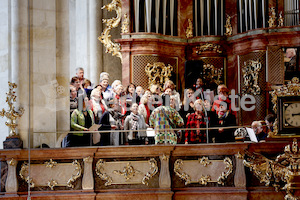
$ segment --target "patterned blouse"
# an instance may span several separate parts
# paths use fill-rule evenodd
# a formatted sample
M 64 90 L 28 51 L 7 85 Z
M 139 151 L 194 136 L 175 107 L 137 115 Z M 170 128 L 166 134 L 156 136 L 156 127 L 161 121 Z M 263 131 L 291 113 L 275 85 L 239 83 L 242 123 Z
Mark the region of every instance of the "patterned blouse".
M 177 144 L 177 136 L 173 129 L 172 128 L 173 125 L 171 126 L 169 121 L 178 127 L 183 126 L 184 123 L 182 118 L 179 114 L 174 108 L 162 106 L 159 106 L 159 107 L 153 110 L 150 117 L 149 121 L 149 125 L 154 128 L 156 133 L 155 136 L 155 144 L 162 144 L 164 143 Z M 169 118 L 169 120 L 167 118 L 164 113 L 163 110 L 164 110 L 166 114 Z

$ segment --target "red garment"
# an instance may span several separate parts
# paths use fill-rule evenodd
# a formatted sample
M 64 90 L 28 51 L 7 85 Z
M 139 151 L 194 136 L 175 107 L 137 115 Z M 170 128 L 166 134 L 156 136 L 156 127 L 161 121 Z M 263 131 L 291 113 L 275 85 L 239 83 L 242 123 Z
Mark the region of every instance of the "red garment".
M 147 112 L 147 116 L 145 120 L 146 120 L 146 124 L 149 124 L 149 120 L 151 112 L 150 114 L 150 110 L 147 104 L 145 104 L 146 112 Z
M 206 123 L 204 120 L 204 114 L 198 115 L 195 113 L 191 114 L 190 114 L 187 121 L 186 128 L 188 128 L 185 132 L 185 142 L 200 143 L 206 143 L 206 131 L 204 130 L 187 130 L 190 128 L 204 128 L 206 127 Z

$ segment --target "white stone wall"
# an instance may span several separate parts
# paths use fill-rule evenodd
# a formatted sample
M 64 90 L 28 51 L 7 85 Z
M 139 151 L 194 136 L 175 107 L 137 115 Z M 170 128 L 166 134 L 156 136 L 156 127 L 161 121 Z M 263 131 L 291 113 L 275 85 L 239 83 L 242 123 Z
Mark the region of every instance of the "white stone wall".
M 9 0 L 1 0 L 0 3 L 0 38 L 2 38 L 0 41 L 0 109 L 1 111 L 3 107 L 7 110 L 8 107 L 6 103 L 5 104 L 6 98 L 6 94 L 4 94 L 8 91 L 9 69 L 10 66 L 9 61 L 9 55 L 10 57 L 9 50 L 10 35 L 9 26 Z M 3 142 L 8 134 L 8 127 L 5 125 L 6 119 L 5 117 L 1 117 L 0 120 L 0 149 L 4 148 L 3 147 Z
M 0 0 L 0 34 L 1 38 L 0 47 L 0 109 L 7 108 L 5 100 L 8 89 L 8 79 L 18 84 L 16 108 L 20 106 L 25 107 L 25 113 L 19 121 L 19 133 L 26 149 L 29 145 L 29 137 L 31 148 L 46 142 L 51 148 L 60 146 L 58 139 L 68 132 L 70 126 L 69 105 L 69 85 L 70 77 L 74 76 L 76 67 L 83 67 L 85 71 L 85 77 L 91 80 L 94 84 L 98 84 L 100 71 L 108 71 L 111 75 L 111 82 L 115 79 L 121 79 L 121 64 L 119 59 L 105 52 L 103 46 L 98 39 L 103 29 L 102 18 L 109 18 L 115 16 L 115 12 L 102 11 L 101 7 L 111 1 L 107 0 L 31 0 L 28 6 L 28 1 L 20 0 Z M 0 148 L 2 148 L 2 142 L 8 134 L 8 129 L 5 125 L 6 118 L 0 118 Z M 113 33 L 113 38 L 120 38 L 120 28 Z

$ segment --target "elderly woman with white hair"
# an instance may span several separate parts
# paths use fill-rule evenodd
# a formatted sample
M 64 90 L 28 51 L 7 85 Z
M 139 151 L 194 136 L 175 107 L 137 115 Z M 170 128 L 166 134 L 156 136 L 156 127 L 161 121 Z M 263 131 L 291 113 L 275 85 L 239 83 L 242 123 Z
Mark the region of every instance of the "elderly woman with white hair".
M 206 130 L 200 130 L 200 128 L 206 128 L 206 124 L 204 110 L 204 102 L 201 100 L 199 99 L 194 102 L 194 108 L 195 112 L 189 115 L 187 120 L 186 127 L 187 128 L 185 132 L 185 144 L 189 144 L 206 143 L 207 141 Z M 190 129 L 195 129 L 193 128 L 199 128 L 196 130 L 192 130 Z
M 101 118 L 105 111 L 107 111 L 107 107 L 105 102 L 103 99 L 102 93 L 99 87 L 94 89 L 93 89 L 91 93 L 91 101 L 90 99 L 91 110 L 93 111 L 95 118 L 95 123 L 98 124 Z M 93 133 L 93 145 L 94 145 L 100 142 L 100 137 L 101 139 L 100 133 Z

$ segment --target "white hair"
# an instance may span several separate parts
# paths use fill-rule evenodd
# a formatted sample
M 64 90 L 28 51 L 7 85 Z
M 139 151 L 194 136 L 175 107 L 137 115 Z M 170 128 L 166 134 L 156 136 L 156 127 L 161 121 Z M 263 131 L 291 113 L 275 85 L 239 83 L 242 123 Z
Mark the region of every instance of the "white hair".
M 111 86 L 113 90 L 118 88 L 116 87 L 120 85 L 121 85 L 121 81 L 119 80 L 115 80 L 112 84 Z

